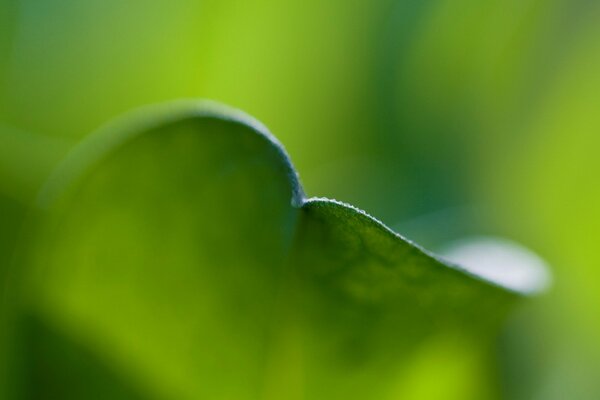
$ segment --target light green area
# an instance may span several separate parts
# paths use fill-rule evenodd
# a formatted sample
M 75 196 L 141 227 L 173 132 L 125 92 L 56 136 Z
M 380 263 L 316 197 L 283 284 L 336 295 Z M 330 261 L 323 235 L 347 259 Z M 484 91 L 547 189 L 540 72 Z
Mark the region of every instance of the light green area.
M 498 187 L 487 187 L 485 191 L 489 197 L 503 203 L 498 223 L 505 232 L 535 241 L 555 266 L 556 288 L 540 303 L 519 321 L 525 344 L 534 339 L 531 369 L 543 372 L 537 377 L 541 391 L 540 398 L 552 400 L 572 396 L 583 399 L 594 399 L 600 392 L 600 382 L 592 376 L 600 367 L 600 321 L 595 312 L 600 304 L 598 287 L 600 258 L 597 253 L 600 189 L 597 183 L 600 164 L 598 153 L 600 146 L 600 115 L 597 111 L 600 91 L 600 43 L 597 39 L 600 32 L 597 24 L 583 31 L 583 39 L 571 49 L 562 73 L 546 90 L 543 105 L 538 112 L 532 114 L 528 128 L 532 136 L 512 153 L 511 162 L 504 171 L 490 168 L 481 174 L 482 181 L 494 180 L 499 182 Z M 519 231 L 505 222 L 509 214 L 522 221 L 526 228 Z M 523 318 L 537 322 L 532 327 Z M 520 399 L 530 395 L 526 390 Z M 508 190 L 499 191 L 500 186 Z

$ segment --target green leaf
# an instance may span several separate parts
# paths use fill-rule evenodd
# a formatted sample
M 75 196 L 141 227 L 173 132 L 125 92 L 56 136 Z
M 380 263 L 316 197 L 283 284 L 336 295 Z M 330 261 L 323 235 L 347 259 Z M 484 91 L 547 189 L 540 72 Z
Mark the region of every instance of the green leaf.
M 40 209 L 27 235 L 22 257 L 23 273 L 14 319 L 28 357 L 16 370 L 17 398 L 31 398 L 43 388 L 46 397 L 91 398 L 101 386 L 118 394 L 124 380 L 135 394 L 130 398 L 199 399 L 306 399 L 392 398 L 399 375 L 420 345 L 432 338 L 443 337 L 458 347 L 479 347 L 489 338 L 510 307 L 523 293 L 447 264 L 404 239 L 362 211 L 333 200 L 305 198 L 296 173 L 281 145 L 258 122 L 238 112 L 206 103 L 184 102 L 149 108 L 96 133 L 69 155 L 40 194 Z M 101 383 L 113 375 L 116 384 L 98 384 L 95 373 L 70 374 L 63 372 L 93 364 L 103 365 L 86 371 L 98 370 Z M 56 341 L 46 339 L 49 331 L 63 343 L 76 343 L 64 352 L 42 350 Z M 76 380 L 78 389 L 65 392 Z

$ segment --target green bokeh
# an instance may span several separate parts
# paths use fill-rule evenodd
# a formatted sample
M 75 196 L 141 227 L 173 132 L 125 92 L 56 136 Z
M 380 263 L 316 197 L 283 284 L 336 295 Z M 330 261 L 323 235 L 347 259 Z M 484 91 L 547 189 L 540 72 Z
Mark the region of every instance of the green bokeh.
M 2 269 L 6 269 L 25 209 L 43 179 L 72 144 L 115 116 L 140 105 L 181 97 L 207 97 L 239 107 L 262 120 L 285 144 L 299 170 L 308 193 L 338 198 L 363 208 L 422 243 L 436 245 L 469 233 L 499 234 L 517 239 L 541 253 L 555 269 L 555 290 L 526 309 L 510 324 L 503 340 L 501 363 L 489 355 L 467 354 L 461 347 L 435 342 L 416 357 L 415 367 L 405 373 L 415 384 L 398 390 L 422 398 L 476 398 L 597 399 L 600 389 L 592 371 L 600 369 L 600 323 L 594 314 L 600 303 L 597 287 L 599 258 L 596 252 L 600 163 L 597 158 L 600 96 L 600 14 L 597 2 L 581 0 L 405 1 L 398 0 L 344 1 L 131 1 L 1 0 L 0 5 L 0 166 Z M 435 370 L 441 387 L 455 388 L 439 394 L 427 379 Z M 454 358 L 461 358 L 456 369 L 439 366 Z M 500 367 L 500 382 L 489 378 Z

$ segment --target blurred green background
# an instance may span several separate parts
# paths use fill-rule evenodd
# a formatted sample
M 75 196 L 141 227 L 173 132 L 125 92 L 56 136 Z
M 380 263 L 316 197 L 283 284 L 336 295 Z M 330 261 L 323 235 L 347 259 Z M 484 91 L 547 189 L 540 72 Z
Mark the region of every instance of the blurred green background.
M 108 120 L 136 106 L 177 98 L 211 98 L 242 109 L 264 122 L 285 145 L 301 175 L 307 193 L 346 201 L 370 212 L 406 236 L 432 248 L 474 233 L 513 238 L 540 253 L 553 267 L 555 285 L 549 293 L 521 308 L 512 318 L 498 342 L 497 356 L 490 363 L 499 378 L 482 389 L 479 380 L 491 372 L 463 366 L 469 361 L 457 360 L 456 370 L 465 371 L 461 385 L 452 383 L 451 366 L 439 367 L 457 393 L 438 393 L 425 383 L 431 370 L 415 368 L 415 389 L 406 388 L 412 398 L 475 398 L 545 399 L 596 399 L 600 397 L 600 320 L 600 256 L 596 250 L 600 220 L 600 3 L 592 0 L 438 0 L 420 1 L 390 0 L 349 1 L 187 0 L 126 1 L 106 0 L 0 0 L 0 272 L 5 273 L 28 204 L 52 167 L 74 143 Z M 455 354 L 434 354 L 441 365 Z

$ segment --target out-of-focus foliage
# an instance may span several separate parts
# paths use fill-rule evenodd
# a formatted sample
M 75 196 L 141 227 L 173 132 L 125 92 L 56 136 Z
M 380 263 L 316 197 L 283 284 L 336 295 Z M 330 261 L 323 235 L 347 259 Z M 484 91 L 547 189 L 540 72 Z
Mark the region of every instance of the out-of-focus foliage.
M 53 167 L 66 154 L 71 142 L 42 135 L 31 134 L 12 128 L 0 126 L 0 182 L 0 194 L 14 199 L 23 203 L 28 203 L 35 195 Z
M 45 186 L 15 265 L 19 270 L 11 280 L 9 318 L 11 355 L 9 377 L 15 399 L 57 398 L 64 399 L 97 398 L 220 399 L 332 399 L 395 398 L 408 380 L 398 376 L 399 369 L 411 367 L 411 354 L 432 337 L 444 337 L 455 346 L 479 352 L 522 293 L 497 281 L 487 281 L 445 264 L 411 244 L 363 212 L 338 202 L 318 198 L 305 200 L 295 172 L 282 148 L 256 122 L 227 110 L 216 111 L 192 102 L 147 110 L 143 119 L 97 133 L 72 152 Z
M 599 325 L 594 312 L 600 305 L 596 281 L 598 257 L 594 250 L 599 193 L 594 179 L 600 171 L 596 158 L 599 96 L 599 3 L 591 0 L 453 0 L 285 1 L 178 0 L 132 1 L 0 0 L 0 119 L 2 126 L 39 135 L 77 139 L 117 114 L 141 104 L 179 97 L 209 97 L 240 107 L 264 121 L 286 145 L 300 170 L 307 191 L 343 199 L 397 224 L 398 231 L 433 247 L 467 234 L 498 234 L 515 238 L 541 252 L 556 269 L 555 291 L 525 310 L 507 330 L 501 349 L 503 380 L 490 383 L 493 359 L 481 360 L 440 340 L 415 356 L 417 367 L 408 372 L 414 385 L 404 387 L 406 397 L 461 399 L 505 396 L 512 399 L 598 398 L 600 386 L 592 371 L 600 369 Z M 24 205 L 21 195 L 10 192 L 19 178 L 11 173 L 28 170 L 11 164 L 10 180 L 0 179 L 1 204 L 2 266 L 6 266 Z M 451 385 L 455 389 L 437 392 L 433 380 Z M 31 159 L 18 157 L 23 166 L 36 165 Z M 25 175 L 43 177 L 48 171 L 30 171 Z

